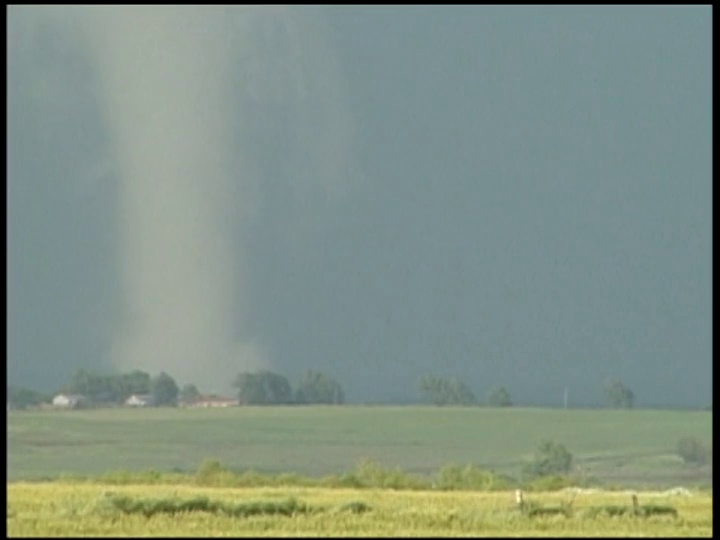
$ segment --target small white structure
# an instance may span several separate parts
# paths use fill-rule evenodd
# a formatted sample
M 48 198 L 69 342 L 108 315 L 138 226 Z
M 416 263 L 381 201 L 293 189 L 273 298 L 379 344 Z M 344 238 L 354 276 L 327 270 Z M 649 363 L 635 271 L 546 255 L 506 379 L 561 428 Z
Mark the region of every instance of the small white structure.
M 209 397 L 202 396 L 187 406 L 194 407 L 199 407 L 203 408 L 216 407 L 222 408 L 234 406 L 239 406 L 238 398 L 233 398 L 217 396 L 207 396 Z
M 52 405 L 58 408 L 68 408 L 72 409 L 77 408 L 86 401 L 85 396 L 77 394 L 66 394 L 62 393 L 57 395 L 53 398 Z
M 147 407 L 153 404 L 152 400 L 152 396 L 148 394 L 132 394 L 125 402 L 125 406 L 138 407 Z

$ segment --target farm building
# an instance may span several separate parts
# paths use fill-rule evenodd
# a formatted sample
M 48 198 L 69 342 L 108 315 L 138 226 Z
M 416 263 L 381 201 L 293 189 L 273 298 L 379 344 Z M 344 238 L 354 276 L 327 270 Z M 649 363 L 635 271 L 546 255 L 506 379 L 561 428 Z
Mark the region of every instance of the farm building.
M 125 406 L 138 407 L 143 407 L 152 406 L 153 404 L 152 396 L 148 394 L 132 394 L 125 402 Z
M 68 394 L 62 393 L 57 395 L 53 398 L 52 405 L 57 408 L 68 408 L 72 409 L 81 407 L 86 401 L 85 396 L 77 394 Z
M 233 398 L 218 396 L 202 396 L 184 405 L 188 407 L 202 407 L 200 408 L 217 407 L 223 408 L 225 407 L 238 406 L 238 398 Z

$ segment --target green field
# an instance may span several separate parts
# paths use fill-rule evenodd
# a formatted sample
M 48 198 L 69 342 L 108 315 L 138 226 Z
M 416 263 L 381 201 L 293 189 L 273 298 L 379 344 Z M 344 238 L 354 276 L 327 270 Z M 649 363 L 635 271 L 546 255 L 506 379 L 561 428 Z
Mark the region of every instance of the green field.
M 410 472 L 431 475 L 447 463 L 473 464 L 516 476 L 541 439 L 546 438 L 563 444 L 573 453 L 577 471 L 615 485 L 663 486 L 682 485 L 711 485 L 712 468 L 687 465 L 674 453 L 679 437 L 694 436 L 711 446 L 713 413 L 705 411 L 512 409 L 366 406 L 335 407 L 239 407 L 224 409 L 114 409 L 75 411 L 12 411 L 8 413 L 8 480 L 54 478 L 62 473 L 99 474 L 114 470 L 194 471 L 204 458 L 215 458 L 234 470 L 251 469 L 267 473 L 290 472 L 314 476 L 349 471 L 363 458 Z
M 534 517 L 518 512 L 511 492 L 492 493 L 301 488 L 262 488 L 240 489 L 205 488 L 194 486 L 109 486 L 53 482 L 36 484 L 13 483 L 8 486 L 7 529 L 8 536 L 131 536 L 199 537 L 218 536 L 362 536 L 366 537 L 413 536 L 436 537 L 458 536 L 481 537 L 517 536 L 521 537 L 540 536 L 556 537 L 605 536 L 712 537 L 712 495 L 696 492 L 682 496 L 643 492 L 638 494 L 640 502 L 669 505 L 677 510 L 677 517 L 665 516 L 639 517 L 634 516 L 612 517 L 590 515 L 590 511 L 603 505 L 630 505 L 629 493 L 581 493 L 572 500 L 572 515 Z M 570 492 L 528 494 L 527 498 L 546 507 L 570 502 Z M 114 502 L 120 499 L 136 503 L 149 501 L 164 509 L 147 515 Z M 167 501 L 188 503 L 205 497 L 203 509 L 196 503 L 192 510 L 169 514 Z M 268 509 L 287 508 L 290 497 L 294 499 L 294 510 L 286 515 L 269 513 Z M 211 505 L 247 510 L 243 515 L 215 511 Z

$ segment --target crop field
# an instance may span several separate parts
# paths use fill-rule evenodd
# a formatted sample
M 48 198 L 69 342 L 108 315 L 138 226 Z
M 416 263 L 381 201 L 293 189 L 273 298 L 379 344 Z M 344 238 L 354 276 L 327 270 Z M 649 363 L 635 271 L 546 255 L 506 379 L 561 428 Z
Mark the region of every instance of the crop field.
M 206 488 L 195 486 L 117 486 L 62 483 L 15 483 L 8 484 L 7 515 L 8 536 L 195 536 L 492 536 L 663 536 L 712 536 L 712 499 L 710 493 L 696 492 L 679 494 L 638 492 L 640 502 L 661 503 L 675 507 L 679 515 L 642 517 L 629 515 L 617 517 L 593 514 L 592 510 L 608 505 L 631 507 L 630 493 L 621 492 L 582 492 L 573 497 L 570 491 L 527 494 L 527 499 L 549 506 L 572 502 L 572 515 L 531 517 L 518 511 L 511 491 L 488 493 L 469 492 L 401 491 L 379 489 L 265 488 L 236 489 Z
M 224 409 L 116 409 L 73 411 L 12 411 L 8 413 L 8 480 L 51 479 L 65 473 L 97 475 L 115 470 L 138 471 L 145 470 L 194 472 L 205 457 L 217 459 L 233 470 L 252 470 L 274 474 L 288 472 L 306 475 L 334 474 L 350 470 L 362 459 L 368 459 L 387 467 L 399 467 L 411 473 L 431 475 L 447 463 L 471 464 L 516 476 L 542 438 L 564 444 L 573 455 L 576 471 L 613 485 L 642 487 L 709 486 L 713 480 L 711 466 L 698 467 L 685 464 L 675 452 L 678 439 L 689 435 L 712 445 L 712 413 L 707 411 L 513 409 L 367 406 L 334 407 L 236 407 Z

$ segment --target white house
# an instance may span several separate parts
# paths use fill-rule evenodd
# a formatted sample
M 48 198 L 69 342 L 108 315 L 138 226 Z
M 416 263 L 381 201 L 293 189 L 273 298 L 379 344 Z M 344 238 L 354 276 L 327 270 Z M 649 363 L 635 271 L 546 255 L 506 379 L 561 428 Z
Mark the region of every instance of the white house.
M 57 395 L 53 398 L 52 405 L 58 408 L 68 408 L 72 409 L 77 408 L 86 400 L 85 396 L 77 394 L 66 394 L 62 393 Z
M 143 407 L 152 406 L 152 396 L 147 394 L 132 394 L 125 402 L 126 406 Z

